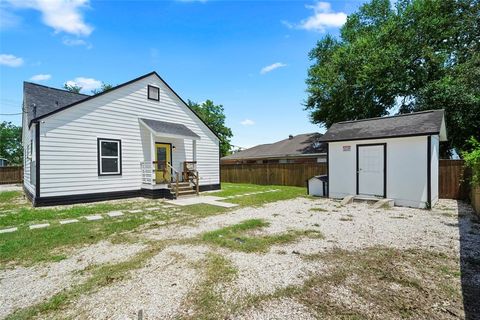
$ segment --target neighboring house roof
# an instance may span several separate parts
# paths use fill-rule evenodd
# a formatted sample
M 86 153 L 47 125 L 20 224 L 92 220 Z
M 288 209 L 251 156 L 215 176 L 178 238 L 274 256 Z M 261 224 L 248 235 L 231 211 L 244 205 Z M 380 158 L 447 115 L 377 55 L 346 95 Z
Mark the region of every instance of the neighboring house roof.
M 98 97 L 150 76 L 155 75 L 159 80 L 163 82 L 168 89 L 189 109 L 194 113 L 197 118 L 201 120 L 210 131 L 220 140 L 220 138 L 216 132 L 201 118 L 195 110 L 191 109 L 185 101 L 159 76 L 157 72 L 154 71 L 116 86 L 110 89 L 91 96 L 82 94 L 73 93 L 65 90 L 48 87 L 28 82 L 24 82 L 24 105 L 27 115 L 28 125 L 30 128 L 32 121 L 37 121 L 58 112 L 74 106 L 88 100 L 94 99 Z M 34 112 L 34 104 L 36 106 L 35 115 Z M 40 87 L 50 90 L 42 90 Z
M 440 141 L 446 141 L 446 134 L 444 118 L 444 110 L 430 110 L 428 111 L 418 112 L 387 117 L 383 117 L 360 120 L 334 123 L 320 139 L 320 141 L 327 142 L 355 140 L 402 137 L 411 136 L 434 135 L 440 135 Z
M 318 142 L 320 137 L 323 136 L 319 133 L 308 133 L 294 136 L 290 138 L 269 144 L 264 144 L 240 151 L 231 155 L 223 157 L 222 160 L 260 159 L 264 158 L 295 157 L 322 154 L 326 152 L 326 145 Z
M 201 138 L 195 133 L 184 125 L 182 124 L 168 122 L 149 119 L 141 118 L 140 119 L 146 126 L 150 128 L 150 130 L 156 133 L 170 136 L 175 137 L 179 137 L 197 139 Z
M 36 118 L 41 117 L 54 111 L 69 105 L 83 100 L 89 97 L 88 95 L 76 93 L 64 90 L 28 82 L 24 82 L 24 103 L 26 110 L 27 123 L 30 124 L 30 122 Z

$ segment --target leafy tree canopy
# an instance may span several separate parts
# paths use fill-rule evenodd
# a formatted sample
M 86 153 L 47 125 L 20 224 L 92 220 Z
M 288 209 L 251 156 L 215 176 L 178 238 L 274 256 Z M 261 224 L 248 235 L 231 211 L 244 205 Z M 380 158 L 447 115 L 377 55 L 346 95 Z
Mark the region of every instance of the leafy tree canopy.
M 3 121 L 5 122 L 0 123 L 0 158 L 4 158 L 8 160 L 9 165 L 21 165 L 23 161 L 22 132 L 21 126 L 16 126 L 9 122 Z
M 82 89 L 83 88 L 75 84 L 70 85 L 66 83 L 65 83 L 63 87 L 64 89 L 69 91 L 72 92 L 76 93 L 80 93 L 80 92 Z
M 232 130 L 225 125 L 225 118 L 224 109 L 222 105 L 215 105 L 212 100 L 207 100 L 201 104 L 188 100 L 188 106 L 198 114 L 202 120 L 206 122 L 210 128 L 215 131 L 220 138 L 220 152 L 222 157 L 229 154 L 231 149 L 230 139 L 233 135 Z
M 310 111 L 311 122 L 329 127 L 334 122 L 382 116 L 397 112 L 403 113 L 433 109 L 445 108 L 447 130 L 449 141 L 442 151 L 454 148 L 460 151 L 471 148 L 467 141 L 472 136 L 480 139 L 480 15 L 480 0 L 398 0 L 394 6 L 387 0 L 372 0 L 349 16 L 338 39 L 328 35 L 322 38 L 309 55 L 314 64 L 308 69 L 306 109 Z
M 91 90 L 91 93 L 95 95 L 96 94 L 106 91 L 107 91 L 113 88 L 113 85 L 102 82 L 102 84 L 100 88 Z

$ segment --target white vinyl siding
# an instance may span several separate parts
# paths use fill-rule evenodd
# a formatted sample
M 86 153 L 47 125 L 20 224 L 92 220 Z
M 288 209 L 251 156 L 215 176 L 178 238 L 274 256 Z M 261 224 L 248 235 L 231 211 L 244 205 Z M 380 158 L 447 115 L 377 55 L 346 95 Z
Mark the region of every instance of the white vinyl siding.
M 24 171 L 23 175 L 24 185 L 27 190 L 33 195 L 35 195 L 35 185 L 33 184 L 35 179 L 35 156 L 34 139 L 35 125 L 32 125 L 31 128 L 28 128 L 28 123 L 26 123 L 26 117 L 24 114 L 22 126 L 23 127 L 22 136 L 22 140 L 24 155 L 23 159 L 24 163 Z
M 194 113 L 180 101 L 157 76 L 153 75 L 140 80 L 45 118 L 41 126 L 41 197 L 134 190 L 141 189 L 142 180 L 140 163 L 151 158 L 151 151 L 145 148 L 149 133 L 139 123 L 138 118 L 144 118 L 183 124 L 201 137 L 196 143 L 198 167 L 201 185 L 219 184 L 219 158 L 218 139 Z M 111 175 L 99 176 L 97 164 L 97 138 L 118 139 L 122 141 L 122 175 Z M 183 161 L 193 159 L 193 142 L 187 139 L 163 139 L 155 138 L 157 142 L 169 142 L 174 144 L 176 148 L 172 153 L 174 167 L 181 172 Z M 152 85 L 160 88 L 160 101 L 148 100 L 147 95 L 147 85 Z

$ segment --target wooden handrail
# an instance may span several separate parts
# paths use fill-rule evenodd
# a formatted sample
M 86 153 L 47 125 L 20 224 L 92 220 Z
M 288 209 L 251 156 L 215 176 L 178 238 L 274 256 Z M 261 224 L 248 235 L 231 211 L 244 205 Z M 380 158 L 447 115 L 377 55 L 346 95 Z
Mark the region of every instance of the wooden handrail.
M 178 198 L 179 192 L 179 179 L 180 175 L 178 171 L 172 166 L 171 167 L 170 163 L 166 162 L 167 166 L 173 170 L 175 174 L 175 182 L 176 186 L 175 190 L 176 198 Z

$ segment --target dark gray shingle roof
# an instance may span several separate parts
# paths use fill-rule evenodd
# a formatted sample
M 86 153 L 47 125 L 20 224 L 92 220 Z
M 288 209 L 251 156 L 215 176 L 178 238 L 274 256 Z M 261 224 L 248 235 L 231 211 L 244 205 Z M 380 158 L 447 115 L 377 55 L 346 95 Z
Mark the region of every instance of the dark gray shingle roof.
M 422 135 L 440 134 L 444 113 L 443 109 L 426 111 L 400 115 L 396 116 L 375 118 L 362 120 L 341 122 L 333 124 L 323 136 L 320 140 L 326 142 L 383 138 Z
M 196 139 L 200 139 L 200 137 L 195 133 L 184 125 L 182 124 L 168 122 L 149 119 L 141 118 L 139 119 L 152 130 L 160 134 L 166 134 L 178 136 L 189 137 Z
M 258 159 L 278 157 L 297 156 L 303 156 L 311 154 L 326 153 L 326 145 L 318 142 L 322 135 L 319 133 L 309 133 L 307 134 L 302 134 L 294 136 L 292 139 L 286 139 L 273 143 L 260 145 L 247 149 L 241 151 L 231 155 L 223 157 L 222 160 Z
M 71 104 L 88 98 L 90 96 L 83 94 L 79 94 L 64 90 L 49 87 L 29 82 L 24 82 L 24 104 L 27 120 L 27 124 L 30 124 L 30 121 L 36 118 L 61 108 Z

